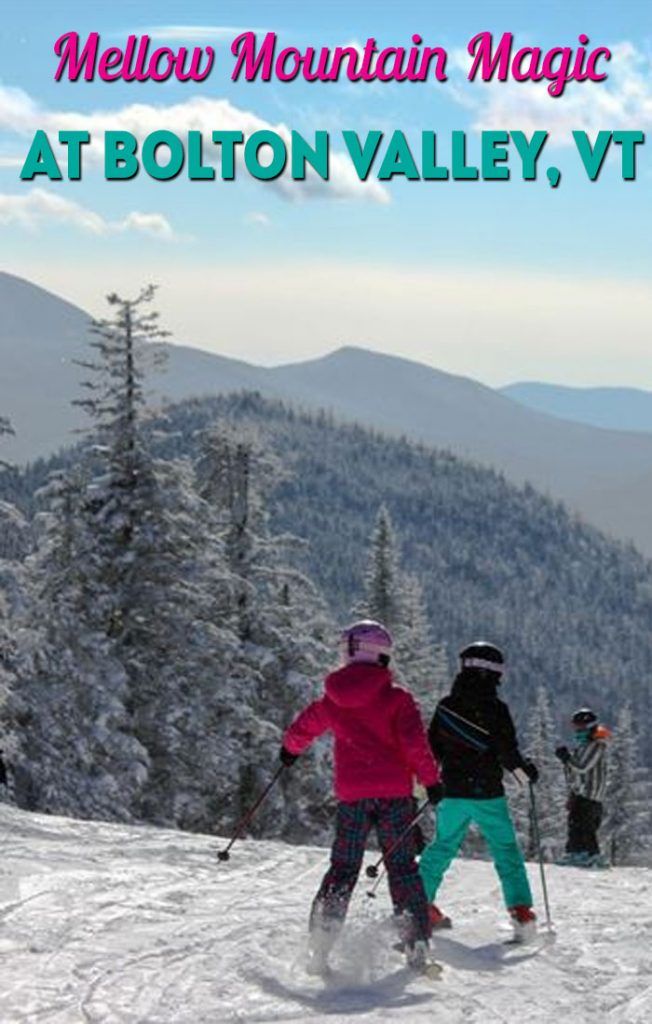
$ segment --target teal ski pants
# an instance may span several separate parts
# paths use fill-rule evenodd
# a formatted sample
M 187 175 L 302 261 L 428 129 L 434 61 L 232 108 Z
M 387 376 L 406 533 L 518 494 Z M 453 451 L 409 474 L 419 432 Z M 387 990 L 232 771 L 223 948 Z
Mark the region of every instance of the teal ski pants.
M 514 829 L 505 797 L 485 799 L 445 798 L 439 805 L 437 811 L 437 832 L 434 840 L 421 855 L 419 869 L 429 902 L 433 902 L 445 873 L 460 847 L 471 823 L 475 823 L 480 830 L 490 850 L 501 884 L 505 903 L 508 908 L 518 905 L 532 906 L 533 901 L 523 858 Z

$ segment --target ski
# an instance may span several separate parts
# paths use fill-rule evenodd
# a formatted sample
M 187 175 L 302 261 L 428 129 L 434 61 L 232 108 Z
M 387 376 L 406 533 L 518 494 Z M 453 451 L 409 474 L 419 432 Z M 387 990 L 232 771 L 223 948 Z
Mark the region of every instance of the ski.
M 541 939 L 541 934 L 534 932 L 528 935 L 513 935 L 503 941 L 503 945 L 512 947 L 527 946 L 532 946 L 537 944 Z
M 328 964 L 318 965 L 309 963 L 305 965 L 305 971 L 308 976 L 314 978 L 318 978 L 326 981 L 334 978 L 335 973 L 332 967 Z
M 416 974 L 426 974 L 432 977 L 438 977 L 443 971 L 443 965 L 436 961 L 432 960 L 428 960 L 425 964 L 421 966 L 408 964 L 408 967 Z M 405 942 L 397 942 L 392 945 L 392 949 L 397 952 L 405 953 Z
M 431 980 L 440 980 L 443 974 L 444 969 L 442 964 L 434 960 L 430 960 L 418 966 L 412 966 L 408 965 L 411 972 L 417 977 L 422 977 Z

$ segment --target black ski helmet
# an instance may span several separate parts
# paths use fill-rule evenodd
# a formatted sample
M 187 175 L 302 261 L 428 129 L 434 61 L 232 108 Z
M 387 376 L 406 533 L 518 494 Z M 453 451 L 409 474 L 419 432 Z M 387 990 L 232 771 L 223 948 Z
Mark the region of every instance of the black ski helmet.
M 589 707 L 582 707 L 576 711 L 572 716 L 572 722 L 574 726 L 582 728 L 588 728 L 597 724 L 598 720 L 594 712 Z
M 499 677 L 504 670 L 504 658 L 501 650 L 492 644 L 483 641 L 479 641 L 470 644 L 461 651 L 459 655 L 462 670 L 471 669 L 489 672 Z

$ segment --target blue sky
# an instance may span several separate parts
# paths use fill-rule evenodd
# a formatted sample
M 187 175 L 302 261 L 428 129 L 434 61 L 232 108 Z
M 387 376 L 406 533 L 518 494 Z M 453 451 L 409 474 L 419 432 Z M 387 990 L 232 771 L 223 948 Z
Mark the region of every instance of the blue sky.
M 594 184 L 588 181 L 570 144 L 570 130 L 652 128 L 652 8 L 648 2 L 597 3 L 341 2 L 232 2 L 82 3 L 62 1 L 5 4 L 0 31 L 0 269 L 23 275 L 98 313 L 107 290 L 136 291 L 145 279 L 161 283 L 160 307 L 177 340 L 268 364 L 308 358 L 349 343 L 404 355 L 494 384 L 523 378 L 652 387 L 650 200 L 652 161 L 646 147 L 639 153 L 637 181 L 625 184 L 611 162 Z M 341 153 L 340 129 L 404 131 L 417 151 L 421 131 L 436 130 L 445 155 L 452 129 L 466 130 L 472 157 L 478 152 L 480 127 L 551 131 L 545 160 L 562 168 L 562 185 L 550 190 L 543 173 L 535 183 L 520 183 L 514 159 L 511 182 L 398 182 L 355 189 L 344 172 L 308 199 L 290 181 L 282 188 L 254 182 L 242 171 L 235 182 L 157 182 L 141 174 L 134 182 L 106 182 L 100 164 L 88 163 L 82 182 L 20 182 L 19 170 L 35 128 L 90 127 L 94 139 L 113 126 L 136 125 L 139 132 L 165 127 L 240 125 L 294 128 L 307 135 L 329 129 L 334 150 Z M 243 29 L 274 30 L 284 45 L 334 46 L 376 38 L 381 46 L 408 45 L 413 31 L 449 52 L 448 83 L 231 83 L 230 40 Z M 205 83 L 55 82 L 54 40 L 73 28 L 83 36 L 98 30 L 103 46 L 122 45 L 128 34 L 148 32 L 161 45 L 214 45 L 217 65 Z M 473 34 L 513 31 L 517 45 L 576 46 L 579 32 L 614 50 L 607 83 L 570 84 L 560 100 L 547 97 L 544 85 L 466 83 L 462 55 Z

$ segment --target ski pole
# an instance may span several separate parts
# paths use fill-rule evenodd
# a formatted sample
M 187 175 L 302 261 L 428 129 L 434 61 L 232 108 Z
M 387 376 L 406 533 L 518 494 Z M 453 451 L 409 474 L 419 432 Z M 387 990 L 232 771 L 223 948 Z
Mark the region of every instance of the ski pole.
M 367 878 L 377 878 L 380 865 L 385 862 L 404 841 L 407 836 L 429 806 L 429 802 L 427 799 L 421 806 L 408 824 L 391 846 L 385 851 L 381 855 L 375 863 L 367 866 L 366 871 Z
M 534 790 L 534 786 L 531 781 L 529 784 L 531 811 L 533 832 L 538 856 L 542 889 L 546 914 L 546 924 L 549 932 L 552 927 L 552 925 L 545 874 L 543 856 Z
M 378 874 L 372 887 L 372 888 L 367 891 L 367 896 L 372 899 L 376 899 L 376 892 L 385 873 L 385 868 Z
M 230 849 L 245 830 L 253 818 L 256 812 L 266 798 L 272 788 L 279 778 L 285 767 L 285 764 L 280 764 L 273 776 L 254 804 L 250 809 L 240 820 L 226 848 L 217 852 L 217 859 L 221 861 L 228 861 L 230 857 Z

